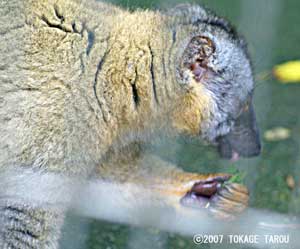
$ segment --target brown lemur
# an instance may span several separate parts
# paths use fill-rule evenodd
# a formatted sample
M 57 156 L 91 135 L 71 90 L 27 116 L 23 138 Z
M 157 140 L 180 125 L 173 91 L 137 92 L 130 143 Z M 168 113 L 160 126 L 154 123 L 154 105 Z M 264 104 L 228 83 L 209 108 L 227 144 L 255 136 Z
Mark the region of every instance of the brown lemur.
M 173 206 L 187 208 L 193 207 L 218 217 L 230 217 L 240 212 L 247 206 L 248 192 L 244 186 L 232 183 L 226 183 L 230 176 L 226 174 L 207 174 L 187 173 L 152 155 L 145 155 L 140 148 L 158 136 L 174 136 L 181 135 L 201 138 L 215 144 L 224 158 L 259 155 L 260 143 L 252 103 L 252 97 L 254 88 L 252 71 L 245 42 L 227 21 L 198 5 L 180 5 L 166 12 L 161 11 L 139 10 L 132 12 L 91 0 L 47 0 L 43 1 L 25 0 L 1 0 L 0 5 L 0 157 L 1 180 L 0 197 L 0 248 L 57 248 L 61 227 L 68 202 L 77 191 L 70 179 L 78 179 L 84 184 L 87 179 L 95 179 L 122 183 L 130 182 L 150 189 L 155 194 L 162 197 Z M 61 180 L 52 180 L 51 174 L 59 175 Z

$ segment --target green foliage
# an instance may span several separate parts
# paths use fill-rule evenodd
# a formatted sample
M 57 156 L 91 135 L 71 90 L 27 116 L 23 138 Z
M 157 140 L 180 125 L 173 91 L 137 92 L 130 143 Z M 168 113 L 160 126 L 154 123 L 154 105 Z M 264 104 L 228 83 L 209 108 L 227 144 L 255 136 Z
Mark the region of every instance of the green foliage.
M 245 172 L 240 171 L 237 167 L 233 165 L 229 167 L 228 172 L 228 173 L 232 175 L 232 176 L 229 180 L 228 182 L 231 183 L 237 183 L 241 184 L 243 183 L 247 173 Z

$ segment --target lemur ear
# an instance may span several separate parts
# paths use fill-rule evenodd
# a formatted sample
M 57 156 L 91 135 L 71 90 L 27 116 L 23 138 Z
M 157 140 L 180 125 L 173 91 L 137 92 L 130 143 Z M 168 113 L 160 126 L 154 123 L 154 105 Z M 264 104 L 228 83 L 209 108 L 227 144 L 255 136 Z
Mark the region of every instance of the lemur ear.
M 207 59 L 214 53 L 216 48 L 214 43 L 209 37 L 203 36 L 199 35 L 201 36 L 196 36 L 191 39 L 184 51 L 182 61 L 184 67 L 192 67 L 193 63 L 198 63 L 204 66 L 206 63 L 207 65 Z
M 182 76 L 183 81 L 184 79 L 184 73 L 191 73 L 192 77 L 194 78 L 196 82 L 200 83 L 209 72 L 213 71 L 209 68 L 208 63 L 209 58 L 215 53 L 215 45 L 213 41 L 209 37 L 203 36 L 194 36 L 189 42 L 183 53 L 181 58 L 179 67 L 181 68 Z M 189 79 L 185 79 L 185 83 L 189 83 Z

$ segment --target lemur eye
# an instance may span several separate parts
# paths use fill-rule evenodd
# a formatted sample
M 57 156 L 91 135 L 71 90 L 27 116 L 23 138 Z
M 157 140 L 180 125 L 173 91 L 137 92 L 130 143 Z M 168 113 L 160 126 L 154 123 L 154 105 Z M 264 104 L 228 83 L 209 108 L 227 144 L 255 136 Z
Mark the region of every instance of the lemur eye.
M 248 103 L 244 106 L 243 111 L 243 112 L 247 112 L 249 109 L 249 103 Z
M 208 59 L 215 51 L 215 46 L 212 40 L 207 37 L 203 36 L 196 36 L 192 38 L 187 46 L 184 51 L 182 61 L 182 65 L 183 67 L 192 71 L 197 82 L 200 82 L 203 77 L 208 70 Z
M 250 108 L 252 99 L 250 95 L 247 99 L 247 100 L 244 105 L 242 109 L 242 112 L 248 112 Z

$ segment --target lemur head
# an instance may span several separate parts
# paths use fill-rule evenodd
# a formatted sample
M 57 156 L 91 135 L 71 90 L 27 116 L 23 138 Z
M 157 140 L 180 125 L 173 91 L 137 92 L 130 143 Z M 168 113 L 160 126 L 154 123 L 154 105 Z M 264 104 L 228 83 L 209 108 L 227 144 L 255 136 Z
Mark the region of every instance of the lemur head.
M 173 41 L 177 49 L 174 68 L 175 66 L 176 79 L 189 94 L 193 94 L 197 96 L 197 91 L 201 93 L 199 97 L 208 99 L 206 105 L 201 107 L 206 109 L 206 116 L 199 124 L 199 130 L 201 137 L 210 142 L 218 145 L 221 156 L 228 158 L 236 157 L 238 155 L 246 157 L 254 156 L 259 154 L 261 149 L 259 134 L 256 123 L 252 100 L 254 85 L 253 75 L 245 41 L 239 36 L 231 25 L 224 19 L 217 16 L 211 12 L 197 5 L 179 5 L 170 11 L 169 14 L 173 19 Z

